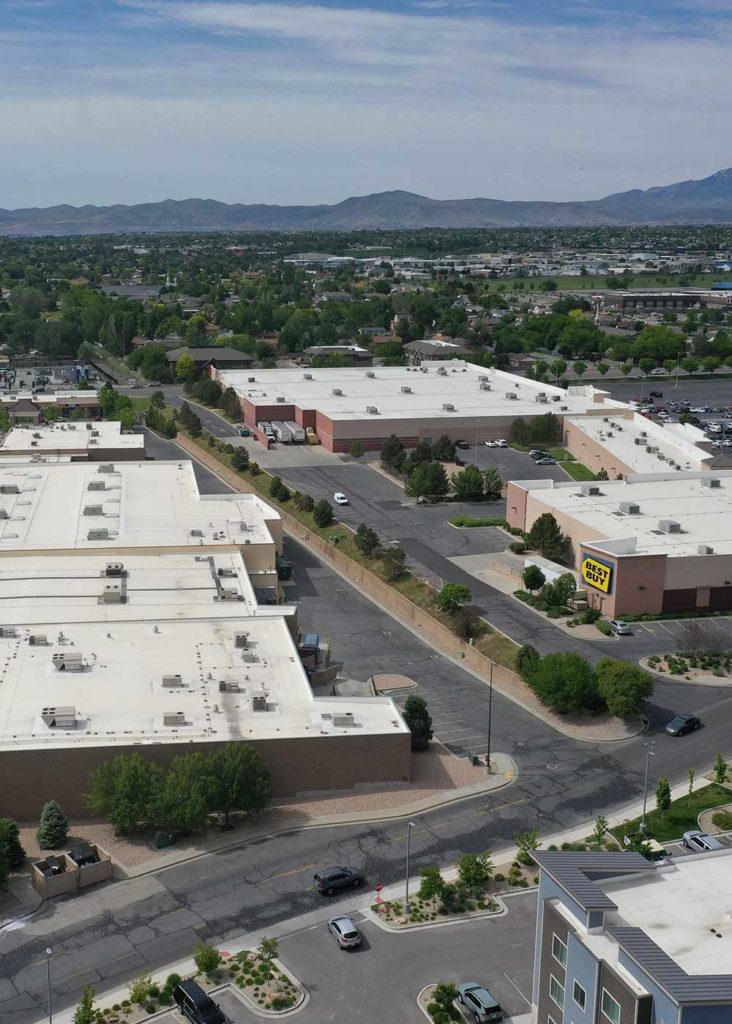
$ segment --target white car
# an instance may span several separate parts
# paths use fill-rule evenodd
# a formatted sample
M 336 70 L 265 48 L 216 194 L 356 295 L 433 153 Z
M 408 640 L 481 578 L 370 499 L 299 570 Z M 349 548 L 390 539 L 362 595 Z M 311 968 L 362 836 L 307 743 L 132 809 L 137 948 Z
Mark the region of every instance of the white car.
M 663 376 L 667 375 L 667 371 L 661 367 L 657 367 L 651 370 L 650 376 Z
M 334 492 L 333 499 L 336 505 L 344 506 L 349 504 L 348 500 L 345 494 L 341 492 Z
M 501 448 L 505 448 L 509 445 L 507 445 L 507 441 L 504 439 L 497 439 L 495 443 L 496 447 Z
M 489 448 L 493 448 L 497 447 L 496 441 L 494 440 L 486 440 L 484 443 L 485 446 Z

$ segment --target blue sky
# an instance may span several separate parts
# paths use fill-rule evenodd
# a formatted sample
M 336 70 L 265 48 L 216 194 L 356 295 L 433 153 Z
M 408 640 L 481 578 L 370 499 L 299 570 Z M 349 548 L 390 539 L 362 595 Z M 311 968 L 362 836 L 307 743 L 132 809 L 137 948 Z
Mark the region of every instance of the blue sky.
M 0 0 L 0 207 L 127 203 L 200 196 L 231 202 L 332 203 L 351 195 L 400 187 L 443 199 L 478 195 L 507 199 L 574 199 L 701 176 L 731 165 L 729 71 L 732 36 L 732 0 L 325 0 L 321 2 L 210 0 Z

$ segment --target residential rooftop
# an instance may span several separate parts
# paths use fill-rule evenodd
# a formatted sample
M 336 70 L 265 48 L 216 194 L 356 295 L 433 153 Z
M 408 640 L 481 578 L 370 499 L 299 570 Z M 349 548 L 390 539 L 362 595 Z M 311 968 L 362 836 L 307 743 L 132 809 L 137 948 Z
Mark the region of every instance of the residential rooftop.
M 527 491 L 530 498 L 544 505 L 547 511 L 585 523 L 587 529 L 582 541 L 616 554 L 664 554 L 670 556 L 697 556 L 701 547 L 711 548 L 713 554 L 732 554 L 732 471 L 674 471 L 654 474 L 635 474 L 622 481 L 597 481 L 585 484 L 547 480 L 516 481 L 515 485 Z
M 191 548 L 214 545 L 272 544 L 272 530 L 281 531 L 281 516 L 269 505 L 253 494 L 200 495 L 191 462 L 145 462 L 89 463 L 35 462 L 7 464 L 0 460 L 0 552 L 53 549 L 64 551 L 108 547 L 112 549 L 146 548 L 154 551 L 167 548 Z
M 91 452 L 101 449 L 108 451 L 114 449 L 124 453 L 137 452 L 144 458 L 144 435 L 140 433 L 122 433 L 119 421 L 101 421 L 94 423 L 88 421 L 76 423 L 56 423 L 49 425 L 17 426 L 10 430 L 0 445 L 0 455 L 26 453 L 30 455 L 48 453 L 62 455 L 66 453 Z
M 563 389 L 491 368 L 487 369 L 462 360 L 433 361 L 420 367 L 332 368 L 304 370 L 300 368 L 258 369 L 252 371 L 222 370 L 218 375 L 224 387 L 233 387 L 240 397 L 256 405 L 292 404 L 304 409 L 316 409 L 334 420 L 374 419 L 379 415 L 389 418 L 421 419 L 474 417 L 478 418 L 532 416 L 551 411 L 560 414 L 582 414 L 601 403 L 610 409 L 627 408 L 590 384 Z

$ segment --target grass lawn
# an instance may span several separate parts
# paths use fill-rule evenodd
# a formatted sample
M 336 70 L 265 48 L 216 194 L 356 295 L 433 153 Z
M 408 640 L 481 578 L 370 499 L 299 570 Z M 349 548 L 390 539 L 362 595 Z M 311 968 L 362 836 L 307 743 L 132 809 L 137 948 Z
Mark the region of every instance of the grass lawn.
M 662 816 L 655 808 L 646 815 L 648 827 L 647 836 L 663 843 L 680 838 L 685 831 L 698 828 L 698 817 L 701 812 L 719 805 L 732 802 L 732 789 L 714 783 L 693 792 L 690 798 L 686 795 L 672 802 L 670 809 Z M 610 830 L 613 836 L 622 844 L 624 835 L 638 831 L 641 818 L 638 818 Z M 655 796 L 651 789 L 648 802 L 649 806 L 655 805 Z
M 459 528 L 472 528 L 494 526 L 505 526 L 506 522 L 505 518 L 475 518 L 465 515 L 458 515 L 448 519 L 448 522 L 452 525 Z
M 130 396 L 134 410 L 137 412 L 144 412 L 148 409 L 150 401 L 150 396 Z
M 561 462 L 562 467 L 573 480 L 583 482 L 596 480 L 595 474 L 587 467 L 582 463 L 574 461 L 575 462 Z

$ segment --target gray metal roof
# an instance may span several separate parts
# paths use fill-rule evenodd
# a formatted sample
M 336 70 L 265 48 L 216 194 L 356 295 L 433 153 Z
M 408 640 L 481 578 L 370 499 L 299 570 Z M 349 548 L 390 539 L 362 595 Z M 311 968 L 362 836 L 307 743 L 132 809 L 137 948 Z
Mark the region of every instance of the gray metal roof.
M 610 927 L 608 932 L 634 961 L 679 1003 L 693 1004 L 706 1003 L 732 1003 L 732 974 L 718 975 L 689 975 L 640 928 L 632 927 Z
M 578 851 L 534 851 L 533 857 L 542 869 L 577 903 L 586 911 L 617 909 L 615 902 L 594 882 L 600 879 L 655 869 L 652 864 L 641 855 L 633 852 Z

